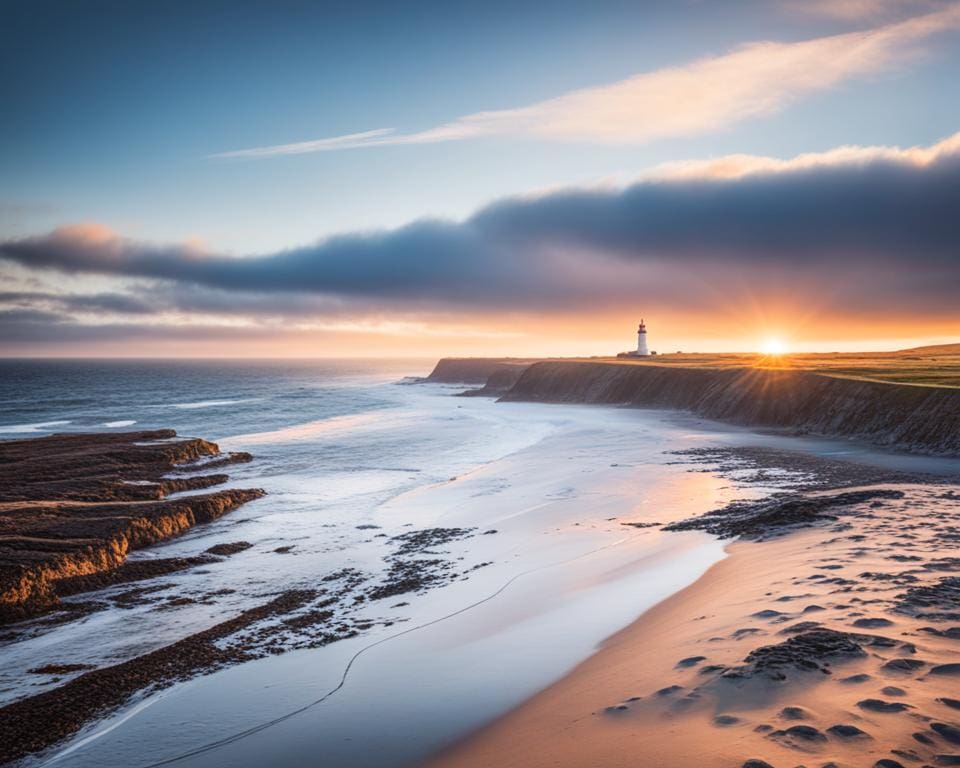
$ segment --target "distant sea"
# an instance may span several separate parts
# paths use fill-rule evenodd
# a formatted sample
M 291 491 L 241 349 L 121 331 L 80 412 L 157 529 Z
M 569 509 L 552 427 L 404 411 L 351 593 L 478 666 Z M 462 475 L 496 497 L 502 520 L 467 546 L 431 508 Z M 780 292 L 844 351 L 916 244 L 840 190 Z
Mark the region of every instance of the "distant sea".
M 303 422 L 305 418 L 321 419 L 389 408 L 397 400 L 384 393 L 381 385 L 411 375 L 426 375 L 433 361 L 358 360 L 282 361 L 240 360 L 194 361 L 100 360 L 33 360 L 0 360 L 0 439 L 63 432 L 74 432 L 173 428 L 182 434 L 199 436 L 214 440 L 238 434 L 274 430 Z

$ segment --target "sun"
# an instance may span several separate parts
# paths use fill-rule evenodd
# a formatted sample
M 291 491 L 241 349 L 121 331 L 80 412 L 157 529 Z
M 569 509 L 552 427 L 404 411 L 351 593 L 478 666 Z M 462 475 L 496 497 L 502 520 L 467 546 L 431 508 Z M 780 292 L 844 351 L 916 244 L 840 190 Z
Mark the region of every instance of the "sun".
M 778 356 L 786 354 L 787 348 L 782 339 L 776 338 L 768 338 L 762 343 L 760 351 L 765 355 L 774 356 Z

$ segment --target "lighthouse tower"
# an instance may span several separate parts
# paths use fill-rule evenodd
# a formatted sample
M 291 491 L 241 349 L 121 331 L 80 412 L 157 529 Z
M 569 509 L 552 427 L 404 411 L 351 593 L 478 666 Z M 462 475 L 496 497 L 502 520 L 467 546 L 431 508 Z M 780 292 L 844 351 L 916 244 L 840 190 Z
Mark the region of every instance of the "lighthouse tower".
M 647 338 L 646 327 L 642 318 L 638 328 L 638 338 L 637 349 L 635 355 L 638 356 L 650 356 L 650 354 L 647 343 Z

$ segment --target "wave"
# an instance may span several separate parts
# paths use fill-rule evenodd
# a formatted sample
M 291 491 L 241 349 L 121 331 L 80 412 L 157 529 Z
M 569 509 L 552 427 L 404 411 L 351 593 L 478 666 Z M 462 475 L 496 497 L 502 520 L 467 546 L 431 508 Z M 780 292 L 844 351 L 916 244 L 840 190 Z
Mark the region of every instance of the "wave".
M 52 431 L 47 428 L 69 424 L 71 420 L 60 420 L 37 423 L 0 426 L 0 433 L 33 433 L 47 431 Z
M 385 419 L 384 413 L 379 412 L 338 416 L 294 425 L 271 431 L 234 436 L 220 441 L 221 443 L 230 442 L 244 445 L 291 442 L 311 439 L 321 435 L 350 431 L 358 428 L 372 426 L 383 426 Z
M 174 408 L 186 410 L 201 409 L 206 408 L 255 402 L 260 398 L 249 398 L 247 399 L 212 400 L 186 403 L 181 403 L 171 404 Z
M 118 428 L 131 426 L 137 423 L 135 420 L 120 420 L 116 421 L 104 422 L 101 426 L 109 428 Z

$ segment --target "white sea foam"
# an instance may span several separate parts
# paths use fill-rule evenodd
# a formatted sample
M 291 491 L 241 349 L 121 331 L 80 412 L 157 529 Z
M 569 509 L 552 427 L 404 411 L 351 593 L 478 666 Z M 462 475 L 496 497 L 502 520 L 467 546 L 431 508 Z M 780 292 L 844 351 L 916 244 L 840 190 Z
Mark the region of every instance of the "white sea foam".
M 347 432 L 379 425 L 386 427 L 387 420 L 394 426 L 396 414 L 391 414 L 376 412 L 338 416 L 294 425 L 271 431 L 234 436 L 229 438 L 230 444 L 243 445 L 251 445 L 273 443 L 280 443 L 310 440 L 324 435 Z
M 28 424 L 24 424 L 0 426 L 0 433 L 35 433 L 49 431 L 51 427 L 61 426 L 72 423 L 70 420 L 59 420 Z
M 188 410 L 201 409 L 254 402 L 259 398 L 251 398 L 247 399 L 236 399 L 214 400 L 172 404 L 172 407 L 183 410 Z
M 104 422 L 101 426 L 109 428 L 120 428 L 124 427 L 131 426 L 137 423 L 136 420 L 119 420 L 115 421 Z

